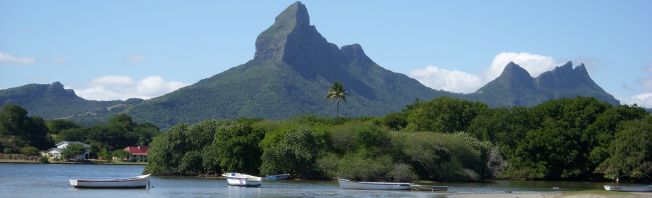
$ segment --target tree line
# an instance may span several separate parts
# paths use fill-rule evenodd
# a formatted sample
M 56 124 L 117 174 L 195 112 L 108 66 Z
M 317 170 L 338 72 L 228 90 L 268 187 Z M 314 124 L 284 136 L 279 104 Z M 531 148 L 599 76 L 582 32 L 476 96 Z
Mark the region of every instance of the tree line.
M 612 106 L 593 98 L 585 97 L 553 100 L 533 107 L 505 107 L 491 108 L 482 103 L 444 97 L 424 101 L 417 101 L 399 112 L 380 117 L 360 118 L 334 118 L 311 116 L 301 116 L 279 121 L 255 119 L 221 120 L 209 120 L 192 125 L 179 124 L 154 139 L 151 145 L 149 156 L 150 161 L 145 170 L 156 175 L 186 175 L 215 174 L 234 171 L 260 175 L 289 173 L 298 178 L 313 179 L 326 179 L 338 177 L 361 180 L 406 181 L 420 179 L 443 181 L 474 181 L 488 178 L 544 180 L 593 180 L 616 179 L 638 181 L 650 181 L 652 174 L 652 118 L 643 108 L 627 105 Z
M 17 105 L 9 104 L 4 106 L 0 115 L 0 149 L 4 153 L 19 153 L 30 156 L 39 156 L 39 150 L 46 150 L 55 146 L 53 144 L 63 141 L 78 141 L 91 145 L 91 156 L 110 160 L 113 153 L 119 156 L 124 156 L 124 152 L 119 151 L 128 146 L 142 145 L 147 146 L 160 132 L 159 128 L 149 123 L 135 123 L 130 116 L 123 114 L 118 114 L 110 117 L 108 123 L 91 126 L 83 126 L 68 120 L 63 119 L 45 120 L 37 116 L 28 116 L 28 112 L 23 108 Z M 67 152 L 61 153 L 68 157 L 83 152 L 83 149 L 78 146 L 74 146 Z

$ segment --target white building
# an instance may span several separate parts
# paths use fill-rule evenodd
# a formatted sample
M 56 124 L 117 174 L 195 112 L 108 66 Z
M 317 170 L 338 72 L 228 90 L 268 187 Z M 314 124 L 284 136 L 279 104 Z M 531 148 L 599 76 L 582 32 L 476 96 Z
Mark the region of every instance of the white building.
M 46 153 L 47 157 L 61 159 L 62 157 L 61 155 L 64 149 L 69 145 L 74 144 L 78 144 L 82 145 L 85 151 L 83 154 L 75 156 L 74 160 L 85 160 L 89 158 L 91 146 L 80 142 L 72 141 L 64 141 L 57 143 L 55 148 L 52 148 L 46 151 Z

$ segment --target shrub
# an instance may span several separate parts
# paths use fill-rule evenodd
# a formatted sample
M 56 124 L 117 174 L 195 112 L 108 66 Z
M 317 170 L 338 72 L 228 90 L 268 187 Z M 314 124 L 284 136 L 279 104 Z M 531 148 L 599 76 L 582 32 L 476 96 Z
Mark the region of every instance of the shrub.
M 407 181 L 407 182 L 416 180 L 418 177 L 410 165 L 403 163 L 398 163 L 400 164 L 395 164 L 393 169 L 387 173 L 387 177 L 388 176 L 390 180 L 399 182 L 403 181 Z
M 130 153 L 124 150 L 120 149 L 121 150 L 116 150 L 112 152 L 112 156 L 113 156 L 119 159 L 123 159 L 127 158 L 130 154 Z
M 24 147 L 20 148 L 20 153 L 29 156 L 39 156 L 40 154 L 39 150 L 37 148 L 29 146 Z
M 39 158 L 39 162 L 42 163 L 46 164 L 50 162 L 49 161 L 48 157 L 44 156 L 42 156 Z

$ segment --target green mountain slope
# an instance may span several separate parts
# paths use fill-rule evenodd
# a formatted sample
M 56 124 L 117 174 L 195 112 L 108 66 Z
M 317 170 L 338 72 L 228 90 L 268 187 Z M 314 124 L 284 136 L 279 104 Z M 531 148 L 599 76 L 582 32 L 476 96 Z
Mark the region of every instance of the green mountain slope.
M 427 99 L 437 96 L 454 94 L 433 90 L 404 75 L 385 70 L 366 56 L 360 45 L 349 45 L 339 48 L 334 44 L 328 42 L 309 22 L 309 17 L 305 6 L 297 1 L 277 16 L 274 24 L 259 35 L 256 41 L 256 52 L 253 60 L 174 92 L 148 101 L 129 110 L 129 114 L 140 120 L 149 121 L 164 126 L 182 122 L 194 122 L 210 118 L 255 117 L 277 119 L 304 114 L 335 115 L 335 103 L 328 102 L 326 95 L 328 88 L 336 81 L 342 82 L 349 93 L 348 102 L 342 105 L 341 114 L 345 116 L 375 116 L 399 110 L 416 99 Z
M 97 101 L 85 100 L 75 95 L 74 91 L 63 89 L 63 85 L 57 82 L 43 85 L 32 84 L 0 91 L 0 105 L 15 103 L 25 107 L 31 114 L 49 118 L 67 118 L 86 124 L 105 122 L 108 116 L 119 112 L 131 114 L 137 122 L 151 122 L 165 128 L 178 123 L 192 123 L 207 119 L 248 117 L 278 119 L 304 114 L 335 115 L 335 104 L 326 99 L 327 90 L 336 81 L 342 82 L 348 92 L 348 102 L 341 105 L 340 113 L 344 116 L 376 116 L 400 110 L 417 99 L 428 99 L 440 96 L 448 96 L 479 101 L 494 106 L 531 106 L 553 99 L 580 96 L 592 96 L 612 104 L 620 104 L 617 100 L 597 85 L 589 76 L 583 64 L 574 68 L 570 62 L 533 79 L 525 69 L 513 63 L 508 64 L 501 75 L 474 93 L 465 95 L 433 90 L 404 75 L 384 69 L 367 56 L 360 45 L 355 44 L 339 47 L 327 41 L 311 24 L 306 6 L 298 2 L 291 5 L 276 17 L 274 24 L 260 34 L 256 40 L 256 50 L 253 60 L 168 94 L 148 100 L 132 99 L 125 101 Z
M 613 105 L 618 105 L 619 101 L 605 91 L 591 79 L 583 63 L 573 68 L 571 61 L 550 71 L 545 72 L 536 78 L 532 78 L 528 72 L 515 63 L 510 62 L 505 68 L 500 76 L 487 84 L 474 93 L 467 95 L 469 99 L 480 101 L 492 106 L 533 106 L 552 99 L 565 98 L 580 96 L 590 96 L 609 103 Z
M 86 100 L 76 95 L 72 89 L 64 89 L 62 84 L 58 82 L 50 84 L 30 84 L 18 87 L 0 90 L 0 106 L 11 103 L 19 105 L 28 110 L 29 114 L 40 116 L 47 119 L 62 118 L 68 118 L 74 116 L 91 115 L 103 112 L 115 111 L 126 105 L 131 104 L 138 103 L 143 100 L 137 99 L 133 99 L 128 102 L 120 101 L 98 101 Z

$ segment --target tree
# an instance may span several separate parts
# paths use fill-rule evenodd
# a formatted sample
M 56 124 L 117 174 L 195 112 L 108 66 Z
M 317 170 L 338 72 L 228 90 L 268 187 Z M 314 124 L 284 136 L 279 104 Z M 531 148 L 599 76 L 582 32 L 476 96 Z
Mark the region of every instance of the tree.
M 286 131 L 282 131 L 283 135 L 275 141 L 265 144 L 263 148 L 264 150 L 262 157 L 261 173 L 266 174 L 272 174 L 287 173 L 291 174 L 295 177 L 302 178 L 317 178 L 321 177 L 316 164 L 317 158 L 321 151 L 327 150 L 325 148 L 330 142 L 326 133 L 313 131 L 306 128 L 300 128 L 296 129 L 291 129 Z
M 259 171 L 260 164 L 261 150 L 258 145 L 264 136 L 264 132 L 260 129 L 254 128 L 251 125 L 250 121 L 238 121 L 237 123 L 231 124 L 224 127 L 220 127 L 215 134 L 214 144 L 217 145 L 217 153 L 219 157 L 220 166 L 223 170 L 223 172 L 229 172 L 234 171 L 246 173 L 257 174 Z
M 109 118 L 109 127 L 125 131 L 133 131 L 134 126 L 135 128 L 135 123 L 133 122 L 131 117 L 123 113 L 120 113 Z
M 467 129 L 475 117 L 488 108 L 485 104 L 447 97 L 441 97 L 428 101 L 419 101 L 405 110 L 408 123 L 406 128 L 416 131 L 423 131 L 444 132 L 451 133 L 461 131 L 467 131 Z
M 603 162 L 597 169 L 598 172 L 604 173 L 606 177 L 614 179 L 621 177 L 637 181 L 652 181 L 652 117 L 648 116 L 639 120 L 624 122 L 616 133 L 615 138 L 610 145 L 608 150 L 610 157 Z
M 200 151 L 196 150 L 194 150 L 186 153 L 185 154 L 181 159 L 179 166 L 179 173 L 184 174 L 199 174 L 202 170 L 202 157 Z
M 124 150 L 120 149 L 121 150 L 116 150 L 112 152 L 112 156 L 120 159 L 124 159 L 128 157 L 130 154 L 130 153 Z
M 37 148 L 30 146 L 26 146 L 28 147 L 24 147 L 20 148 L 20 153 L 29 156 L 39 156 L 39 150 Z
M 73 143 L 71 144 L 70 144 L 64 148 L 61 154 L 64 159 L 72 159 L 76 158 L 76 156 L 84 154 L 85 150 L 85 149 L 82 144 Z
M 4 106 L 3 110 L 0 113 L 0 135 L 19 135 L 27 129 L 29 122 L 29 118 L 27 115 L 27 111 L 21 107 L 13 104 L 9 104 Z
M 48 140 L 47 135 L 48 130 L 42 118 L 38 117 L 27 117 L 27 111 L 21 107 L 13 104 L 10 104 L 5 106 L 0 114 L 0 135 L 13 136 L 17 137 L 24 141 L 30 145 L 40 149 L 45 149 L 51 146 L 51 144 Z
M 336 101 L 337 105 L 336 110 L 336 117 L 339 117 L 339 107 L 340 101 L 342 101 L 346 102 L 346 94 L 347 96 L 346 90 L 345 90 L 343 85 L 339 82 L 335 82 L 328 92 L 327 97 L 329 99 L 332 101 Z
M 77 124 L 71 121 L 63 119 L 56 119 L 54 120 L 47 120 L 46 123 L 45 123 L 48 128 L 50 133 L 55 134 L 59 134 L 62 130 L 75 128 L 79 128 L 81 127 Z

